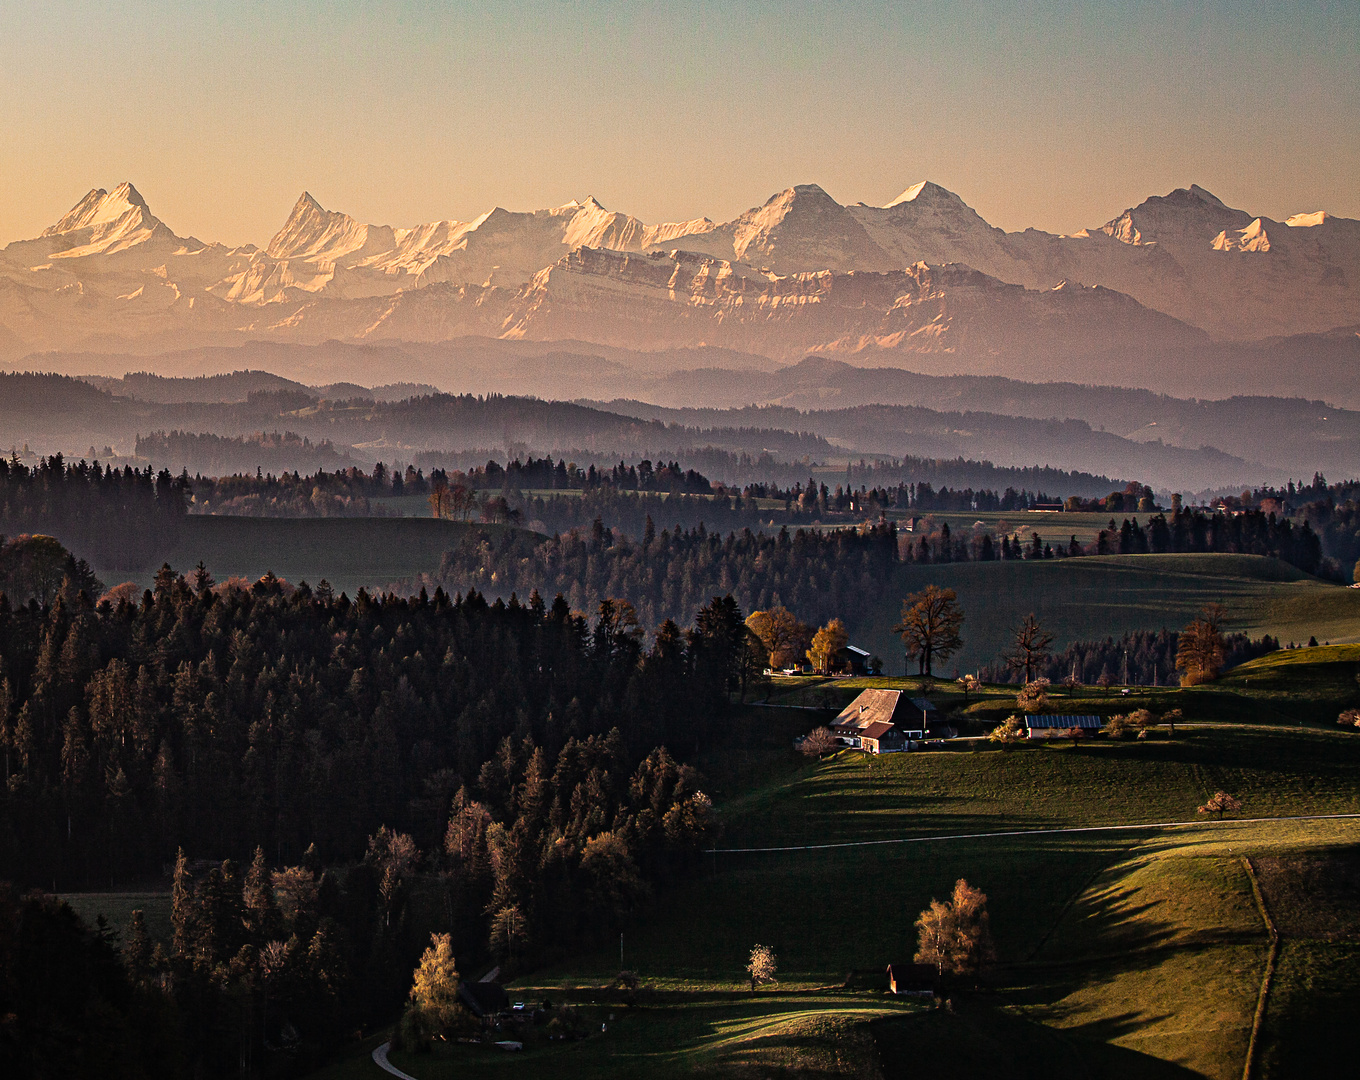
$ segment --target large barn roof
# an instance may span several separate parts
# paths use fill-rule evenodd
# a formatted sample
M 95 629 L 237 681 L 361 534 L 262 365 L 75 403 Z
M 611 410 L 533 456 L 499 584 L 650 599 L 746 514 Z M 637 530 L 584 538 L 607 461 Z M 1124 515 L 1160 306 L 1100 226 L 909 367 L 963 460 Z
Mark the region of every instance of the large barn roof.
M 836 731 L 861 733 L 873 724 L 885 723 L 891 726 L 902 695 L 901 691 L 886 689 L 866 689 L 838 714 L 831 726 Z

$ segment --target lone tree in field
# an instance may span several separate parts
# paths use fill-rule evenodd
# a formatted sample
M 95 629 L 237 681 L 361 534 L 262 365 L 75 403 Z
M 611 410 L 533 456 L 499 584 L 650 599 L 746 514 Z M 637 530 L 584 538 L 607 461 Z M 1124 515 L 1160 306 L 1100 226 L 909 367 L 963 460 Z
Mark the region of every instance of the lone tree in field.
M 1011 651 L 1004 656 L 1008 669 L 1022 673 L 1026 684 L 1033 683 L 1041 666 L 1050 656 L 1054 635 L 1044 629 L 1034 614 L 1030 612 L 1015 631 L 1014 645 Z
M 836 738 L 829 727 L 823 726 L 815 729 L 806 736 L 800 745 L 800 749 L 803 754 L 811 758 L 819 758 L 837 748 Z
M 1211 604 L 1202 609 L 1201 617 L 1193 621 L 1180 632 L 1175 666 L 1181 674 L 1181 683 L 1184 687 L 1212 681 L 1217 678 L 1223 666 L 1225 649 L 1221 631 L 1226 614 L 1221 605 Z
M 954 589 L 941 589 L 933 584 L 903 600 L 902 621 L 893 628 L 902 638 L 907 654 L 916 656 L 919 667 L 918 675 L 932 676 L 933 661 L 946 661 L 962 648 L 961 628 L 964 618 Z
M 1344 726 L 1360 728 L 1360 709 L 1351 708 L 1339 714 L 1338 723 Z
M 946 903 L 934 898 L 915 922 L 918 932 L 918 948 L 913 962 L 934 966 L 941 977 L 946 973 L 960 975 L 977 973 L 996 957 L 991 936 L 986 894 L 961 878 L 955 884 L 951 900 Z
M 758 985 L 776 983 L 777 958 L 773 948 L 767 945 L 756 945 L 751 951 L 749 962 L 746 969 L 750 977 L 752 993 L 756 990 Z
M 1221 821 L 1226 812 L 1236 812 L 1241 810 L 1241 801 L 1224 791 L 1219 791 L 1213 794 L 1206 803 L 1198 808 L 1198 812 L 1202 814 L 1217 813 Z

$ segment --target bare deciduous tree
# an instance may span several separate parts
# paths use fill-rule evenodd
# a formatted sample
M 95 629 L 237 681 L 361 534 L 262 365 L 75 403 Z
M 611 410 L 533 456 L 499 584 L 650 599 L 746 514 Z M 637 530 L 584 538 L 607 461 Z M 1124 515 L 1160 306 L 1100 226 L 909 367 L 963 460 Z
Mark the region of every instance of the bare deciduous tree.
M 802 753 L 811 758 L 819 758 L 837 748 L 837 741 L 829 727 L 824 726 L 815 729 L 805 737 L 799 747 Z
M 961 628 L 964 618 L 954 590 L 928 585 L 925 590 L 910 596 L 903 601 L 902 620 L 892 629 L 901 636 L 907 653 L 918 658 L 919 674 L 931 677 L 933 661 L 945 661 L 962 648 Z
M 1008 668 L 1022 673 L 1026 684 L 1033 682 L 1043 661 L 1049 657 L 1054 635 L 1044 629 L 1034 614 L 1030 612 L 1016 630 L 1013 649 L 1005 657 Z
M 751 950 L 749 962 L 746 969 L 750 978 L 752 993 L 758 985 L 776 983 L 777 957 L 771 946 L 758 944 Z

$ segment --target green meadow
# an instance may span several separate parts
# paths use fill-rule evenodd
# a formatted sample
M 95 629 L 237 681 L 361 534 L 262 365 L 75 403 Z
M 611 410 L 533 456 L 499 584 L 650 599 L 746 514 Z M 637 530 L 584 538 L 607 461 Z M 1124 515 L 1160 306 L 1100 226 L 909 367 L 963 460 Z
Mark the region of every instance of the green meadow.
M 1360 1048 L 1344 1017 L 1360 993 L 1360 853 L 1360 818 L 1251 821 L 1317 815 L 1360 815 L 1360 733 L 1317 725 L 1191 723 L 1138 740 L 917 752 L 873 759 L 847 750 L 815 764 L 797 760 L 787 741 L 814 716 L 802 709 L 751 709 L 733 725 L 726 747 L 711 751 L 703 764 L 721 808 L 724 836 L 692 878 L 665 892 L 625 933 L 626 963 L 645 985 L 632 1005 L 604 988 L 619 967 L 617 944 L 520 977 L 510 987 L 515 1000 L 573 1002 L 605 1029 L 576 1044 L 550 1044 L 530 1034 L 522 1056 L 483 1046 L 446 1046 L 428 1055 L 393 1055 L 394 1064 L 422 1080 L 476 1073 L 519 1076 L 744 1075 L 771 1076 L 1242 1077 L 1256 1024 L 1252 1076 L 1290 1077 L 1334 1070 Z M 986 890 L 999 963 L 976 989 L 955 989 L 945 1004 L 887 995 L 883 968 L 914 955 L 916 914 L 960 877 Z M 779 985 L 751 994 L 742 979 L 745 957 L 754 943 L 772 944 L 780 958 Z M 1219 788 L 1239 795 L 1244 809 L 1219 823 L 1196 811 Z M 1271 945 L 1266 910 L 1282 936 L 1276 971 L 1259 1025 L 1256 1016 Z M 1292 657 L 1275 665 L 1306 684 L 1332 661 L 1323 656 L 1310 665 Z M 372 1075 L 370 1063 L 354 1057 L 330 1075 Z
M 380 588 L 417 574 L 437 570 L 444 552 L 456 546 L 472 525 L 428 518 L 265 518 L 195 515 L 184 518 L 178 545 L 163 557 L 175 571 L 188 572 L 201 560 L 219 581 L 238 575 L 253 581 L 269 571 L 293 583 L 304 580 L 313 586 L 324 577 L 337 592 Z M 109 585 L 126 577 L 113 570 L 100 573 Z M 155 571 L 151 569 L 137 576 L 139 583 L 148 585 Z M 478 525 L 478 529 L 501 530 L 506 526 Z
M 1128 630 L 1180 629 L 1208 603 L 1221 603 L 1228 612 L 1226 628 L 1256 637 L 1268 633 L 1285 641 L 1307 642 L 1311 636 L 1334 643 L 1360 641 L 1360 591 L 1316 579 L 1278 561 L 1257 556 L 1185 554 L 1081 557 L 1076 559 L 900 566 L 891 587 L 856 611 L 843 614 L 854 643 L 882 657 L 888 674 L 903 673 L 902 649 L 892 627 L 900 621 L 902 598 L 931 584 L 956 590 L 965 615 L 963 652 L 948 661 L 939 674 L 970 671 L 995 660 L 1010 643 L 1011 630 L 1031 611 L 1054 633 L 1057 650 L 1075 641 L 1121 635 Z

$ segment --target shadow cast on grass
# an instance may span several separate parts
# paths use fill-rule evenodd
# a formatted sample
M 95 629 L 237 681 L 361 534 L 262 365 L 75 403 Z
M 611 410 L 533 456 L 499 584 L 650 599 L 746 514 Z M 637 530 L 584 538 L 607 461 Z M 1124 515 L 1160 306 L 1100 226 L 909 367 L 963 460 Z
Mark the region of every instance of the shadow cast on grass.
M 1067 1031 L 1059 1031 L 984 1002 L 956 1001 L 956 1011 L 936 1010 L 916 1016 L 874 1021 L 872 1027 L 885 1080 L 907 1080 L 926 1075 L 933 1080 L 972 1080 L 1080 1080 L 1100 1078 L 1111 1080 L 1183 1080 L 1200 1075 L 1173 1063 Z M 1128 1019 L 1131 1028 L 1148 1021 Z

